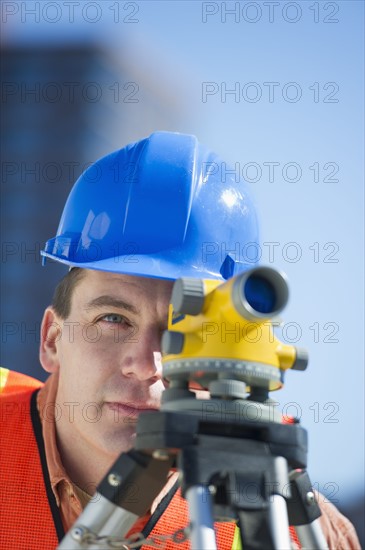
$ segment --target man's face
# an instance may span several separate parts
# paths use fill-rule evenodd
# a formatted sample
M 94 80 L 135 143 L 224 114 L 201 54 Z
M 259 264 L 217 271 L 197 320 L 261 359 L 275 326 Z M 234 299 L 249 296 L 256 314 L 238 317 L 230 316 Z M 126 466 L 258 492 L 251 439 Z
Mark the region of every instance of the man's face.
M 59 370 L 59 383 L 57 403 L 60 408 L 58 432 L 69 441 L 83 442 L 86 446 L 113 457 L 132 446 L 138 414 L 142 411 L 158 409 L 163 389 L 160 348 L 161 334 L 167 326 L 168 308 L 173 283 L 169 281 L 87 270 L 73 291 L 70 316 L 64 320 L 45 316 L 44 327 L 51 323 L 61 326 L 55 341 L 51 369 L 47 358 L 41 361 L 46 370 Z

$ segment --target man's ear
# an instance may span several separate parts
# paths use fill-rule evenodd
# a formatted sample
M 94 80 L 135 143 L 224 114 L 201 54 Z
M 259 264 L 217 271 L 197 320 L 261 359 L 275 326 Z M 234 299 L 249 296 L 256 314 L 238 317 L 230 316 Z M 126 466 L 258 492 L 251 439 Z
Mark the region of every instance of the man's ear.
M 57 315 L 52 307 L 48 307 L 45 311 L 42 321 L 41 328 L 40 359 L 40 361 L 43 367 L 47 372 L 52 373 L 57 371 L 59 367 L 59 344 L 62 334 L 62 321 Z

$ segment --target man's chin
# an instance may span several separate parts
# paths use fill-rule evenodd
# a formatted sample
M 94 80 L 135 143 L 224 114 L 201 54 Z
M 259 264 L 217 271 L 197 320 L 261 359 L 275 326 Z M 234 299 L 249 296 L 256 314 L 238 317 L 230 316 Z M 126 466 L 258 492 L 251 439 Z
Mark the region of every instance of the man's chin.
M 114 458 L 116 460 L 120 454 L 128 451 L 133 448 L 135 442 L 136 436 L 135 423 L 134 425 L 130 425 L 128 429 L 118 430 L 106 430 L 102 435 L 102 445 L 107 454 Z

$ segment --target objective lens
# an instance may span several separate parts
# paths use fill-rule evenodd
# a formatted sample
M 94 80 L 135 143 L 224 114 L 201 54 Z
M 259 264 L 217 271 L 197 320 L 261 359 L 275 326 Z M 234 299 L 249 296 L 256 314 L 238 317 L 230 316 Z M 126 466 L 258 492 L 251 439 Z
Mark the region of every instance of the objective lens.
M 258 312 L 263 314 L 270 313 L 275 310 L 276 302 L 276 294 L 274 286 L 265 278 L 259 275 L 253 274 L 246 281 L 244 287 L 244 294 L 247 301 L 252 308 Z

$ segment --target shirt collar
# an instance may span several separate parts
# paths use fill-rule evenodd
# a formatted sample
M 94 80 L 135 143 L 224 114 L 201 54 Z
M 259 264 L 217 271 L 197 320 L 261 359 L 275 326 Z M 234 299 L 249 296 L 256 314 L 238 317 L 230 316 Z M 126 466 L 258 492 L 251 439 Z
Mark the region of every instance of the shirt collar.
M 57 446 L 56 423 L 57 422 L 58 408 L 56 405 L 56 399 L 59 377 L 58 372 L 51 375 L 47 380 L 45 384 L 38 393 L 37 400 L 37 408 L 39 413 L 42 426 L 42 431 L 44 442 L 47 465 L 52 489 L 58 506 L 60 505 L 60 498 L 59 489 L 61 484 L 64 483 L 69 493 L 73 492 L 73 485 L 63 466 Z

